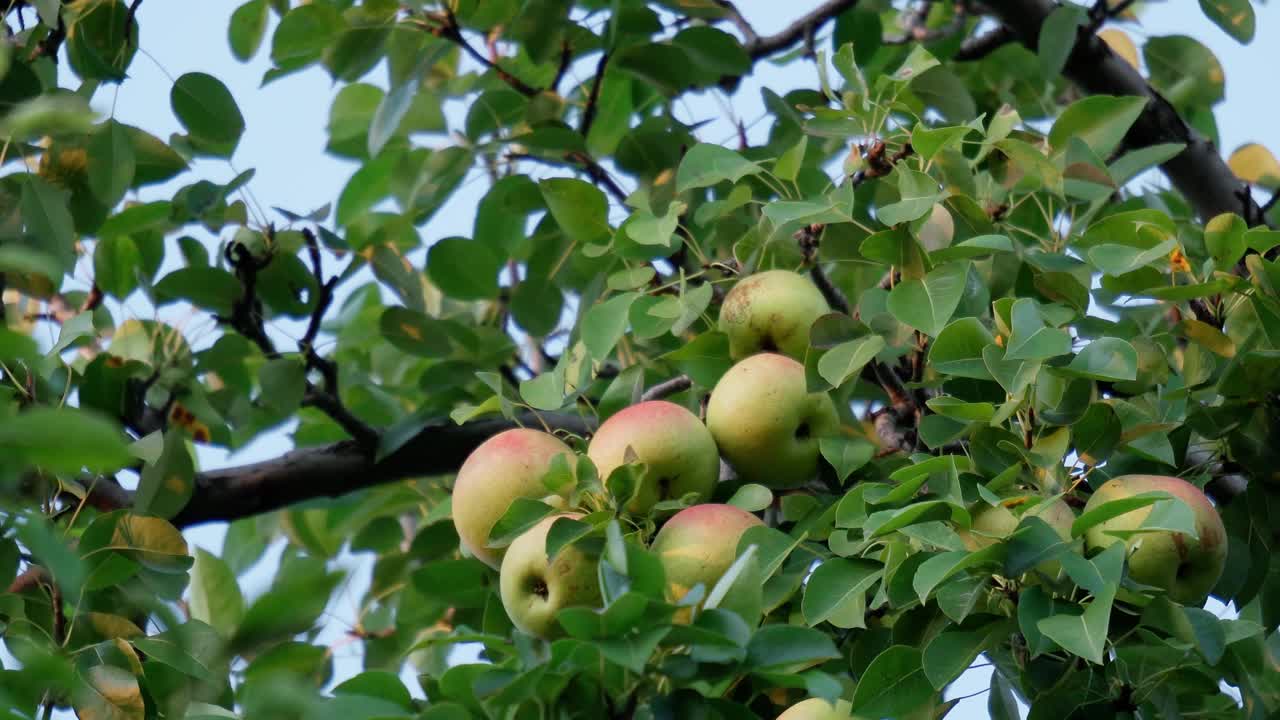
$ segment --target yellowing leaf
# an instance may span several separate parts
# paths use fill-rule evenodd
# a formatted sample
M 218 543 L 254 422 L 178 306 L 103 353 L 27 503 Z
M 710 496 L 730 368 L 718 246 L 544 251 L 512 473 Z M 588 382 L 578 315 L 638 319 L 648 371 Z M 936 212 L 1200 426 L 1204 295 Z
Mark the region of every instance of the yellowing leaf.
M 1243 181 L 1275 190 L 1280 188 L 1280 161 L 1265 147 L 1256 143 L 1250 143 L 1237 148 L 1228 159 L 1229 168 Z
M 1106 28 L 1098 33 L 1098 37 L 1102 39 L 1110 48 L 1114 52 L 1136 69 L 1140 69 L 1138 50 L 1132 39 L 1122 30 L 1115 28 Z

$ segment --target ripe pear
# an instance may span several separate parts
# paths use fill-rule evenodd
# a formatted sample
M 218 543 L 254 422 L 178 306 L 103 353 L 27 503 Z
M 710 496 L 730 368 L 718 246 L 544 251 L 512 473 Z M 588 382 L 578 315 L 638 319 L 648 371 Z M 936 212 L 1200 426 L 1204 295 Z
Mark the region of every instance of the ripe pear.
M 1043 520 L 1065 541 L 1071 541 L 1071 529 L 1075 516 L 1069 505 L 1060 497 L 1049 501 L 1041 501 L 1019 516 L 1003 505 L 990 506 L 984 505 L 972 513 L 972 526 L 968 529 L 961 529 L 956 532 L 970 551 L 976 551 L 1008 538 L 1017 529 L 1022 517 L 1038 517 Z M 1044 561 L 1036 566 L 1035 570 L 1051 578 L 1056 578 L 1061 573 L 1061 561 L 1054 559 Z
M 563 634 L 555 615 L 562 609 L 579 606 L 598 607 L 602 602 L 597 571 L 598 559 L 571 545 L 560 549 L 552 562 L 548 562 L 546 543 L 548 532 L 558 517 L 579 518 L 579 514 L 550 515 L 520 535 L 508 548 L 502 561 L 499 580 L 501 601 L 513 624 L 527 634 L 549 639 Z
M 572 468 L 572 450 L 559 439 L 547 433 L 530 429 L 511 429 L 489 438 L 471 453 L 458 471 L 452 494 L 452 515 L 462 546 L 476 558 L 497 569 L 500 565 L 504 549 L 487 548 L 491 530 L 517 498 L 545 498 L 554 495 L 542 482 L 556 456 L 568 454 Z M 550 498 L 554 504 L 560 498 Z
M 1228 549 L 1225 528 L 1215 507 L 1199 488 L 1177 477 L 1149 475 L 1126 475 L 1111 479 L 1095 490 L 1084 508 L 1085 513 L 1110 501 L 1148 492 L 1163 491 L 1185 502 L 1193 511 L 1197 538 L 1171 531 L 1139 532 L 1124 539 L 1107 533 L 1114 530 L 1133 530 L 1139 528 L 1149 515 L 1153 506 L 1136 509 L 1088 529 L 1084 536 L 1089 549 L 1101 549 L 1118 542 L 1125 542 L 1129 574 L 1135 581 L 1164 589 L 1171 600 L 1183 604 L 1200 605 L 1223 573 Z
M 698 583 L 702 583 L 708 592 L 720 579 L 736 559 L 739 542 L 746 529 L 764 524 L 756 516 L 735 506 L 724 504 L 700 504 L 683 509 L 666 521 L 652 542 L 651 549 L 659 558 L 663 566 L 667 583 L 667 599 L 672 602 L 678 601 Z
M 700 499 L 710 497 L 719 476 L 719 454 L 711 433 L 698 417 L 678 404 L 658 400 L 632 405 L 616 413 L 601 425 L 589 444 L 588 455 L 595 465 L 601 479 L 606 480 L 615 469 L 627 462 L 627 449 L 632 449 L 637 460 L 646 466 L 646 474 L 638 491 L 626 509 L 633 514 L 645 514 L 659 500 L 677 499 L 688 493 L 696 493 Z
M 852 717 L 849 713 L 821 698 L 810 698 L 791 706 L 775 720 L 848 720 Z
M 751 275 L 739 281 L 726 296 L 720 310 L 719 329 L 728 336 L 731 357 L 736 360 L 761 352 L 778 352 L 799 360 L 804 359 L 809 343 L 809 330 L 817 318 L 830 312 L 828 304 L 816 286 L 806 277 L 787 270 L 771 270 Z
M 742 479 L 775 488 L 796 486 L 813 477 L 818 469 L 819 439 L 838 433 L 840 424 L 834 403 L 826 393 L 810 393 L 807 389 L 804 365 L 787 356 L 763 352 L 738 362 L 721 378 L 711 394 L 707 410 L 707 424 L 721 453 Z

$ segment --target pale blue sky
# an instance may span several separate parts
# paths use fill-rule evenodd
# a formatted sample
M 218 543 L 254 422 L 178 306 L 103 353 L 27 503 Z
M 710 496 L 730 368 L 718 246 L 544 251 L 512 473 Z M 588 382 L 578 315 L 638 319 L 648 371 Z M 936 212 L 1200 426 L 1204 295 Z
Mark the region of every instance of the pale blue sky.
M 101 88 L 94 100 L 94 107 L 162 137 L 181 130 L 168 105 L 171 80 L 189 71 L 206 71 L 223 79 L 236 97 L 248 126 L 231 165 L 221 161 L 200 161 L 176 183 L 144 191 L 143 199 L 159 198 L 174 187 L 201 178 L 225 182 L 248 167 L 258 171 L 249 188 L 260 207 L 278 206 L 302 213 L 335 200 L 356 165 L 324 154 L 328 108 L 337 88 L 327 75 L 317 70 L 288 76 L 263 88 L 259 84 L 268 64 L 269 41 L 253 60 L 245 65 L 232 58 L 226 39 L 228 18 L 239 2 L 224 0 L 179 1 L 145 0 L 138 13 L 143 52 L 133 61 L 126 84 Z M 1258 38 L 1243 48 L 1203 18 L 1195 1 L 1152 3 L 1142 26 L 1128 29 L 1139 43 L 1145 35 L 1191 34 L 1214 50 L 1226 70 L 1226 100 L 1216 111 L 1225 153 L 1245 142 L 1256 141 L 1280 151 L 1280 126 L 1274 122 L 1275 45 L 1280 41 L 1280 4 L 1258 5 Z M 780 94 L 791 87 L 814 85 L 812 66 L 802 62 L 784 70 L 762 62 L 753 80 L 745 83 L 731 102 L 736 114 L 749 122 L 761 116 L 759 88 L 766 85 Z M 447 207 L 420 231 L 425 243 L 452 235 L 470 235 L 473 218 L 472 211 L 488 184 L 481 177 L 469 178 Z M 817 0 L 738 0 L 737 5 L 762 34 L 773 32 L 818 4 Z M 710 142 L 730 141 L 733 129 L 725 123 L 725 103 L 708 94 L 688 95 L 681 105 L 681 120 L 720 118 L 699 132 L 700 139 Z M 276 457 L 290 447 L 282 430 L 265 437 L 233 455 L 202 448 L 199 459 L 204 469 Z M 348 556 L 354 575 L 347 592 L 335 600 L 326 639 L 336 642 L 355 614 L 360 595 L 367 582 L 368 564 Z M 190 542 L 218 553 L 224 528 L 207 526 L 187 531 Z M 358 644 L 348 644 L 335 651 L 339 678 L 358 672 Z M 986 687 L 988 670 L 976 670 L 956 684 L 952 696 L 965 695 Z M 273 562 L 266 562 L 249 574 L 242 586 L 252 596 L 270 581 Z M 985 718 L 987 697 L 981 695 L 963 703 L 950 717 Z M 187 322 L 199 335 L 212 332 L 208 320 L 193 322 L 187 313 L 165 313 L 166 318 Z M 458 126 L 465 108 L 455 101 L 445 107 L 452 126 Z M 589 77 L 594 61 L 573 70 L 579 80 Z M 272 329 L 283 337 L 295 335 L 299 329 L 283 325 Z M 385 84 L 380 66 L 365 81 Z M 128 312 L 150 315 L 150 308 L 131 306 Z M 762 123 L 751 135 L 758 140 L 766 126 Z M 431 138 L 428 143 L 444 144 L 443 138 Z M 80 279 L 90 277 L 82 265 Z M 424 252 L 411 257 L 420 263 Z

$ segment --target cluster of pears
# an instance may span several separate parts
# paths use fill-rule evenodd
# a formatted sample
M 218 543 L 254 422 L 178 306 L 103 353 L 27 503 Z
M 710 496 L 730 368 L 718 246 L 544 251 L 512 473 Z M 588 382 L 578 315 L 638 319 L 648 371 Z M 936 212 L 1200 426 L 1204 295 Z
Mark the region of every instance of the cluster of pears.
M 722 457 L 742 480 L 776 488 L 797 487 L 816 475 L 819 461 L 819 439 L 839 432 L 840 418 L 830 396 L 808 391 L 803 360 L 814 320 L 831 311 L 822 295 L 806 277 L 775 269 L 742 279 L 725 298 L 718 320 L 736 362 L 717 383 L 706 406 L 706 422 L 681 405 L 661 400 L 639 402 L 608 417 L 591 439 L 586 452 L 602 479 L 629 462 L 642 463 L 646 472 L 624 511 L 645 517 L 658 502 L 695 496 L 699 501 L 665 520 L 650 546 L 665 567 L 668 600 L 676 602 L 698 583 L 710 589 L 734 562 L 742 533 L 761 522 L 756 516 L 733 506 L 707 502 L 715 492 Z M 547 536 L 557 517 L 581 517 L 566 507 L 568 489 L 554 494 L 543 481 L 559 456 L 567 456 L 573 468 L 573 450 L 554 435 L 531 429 L 512 429 L 490 438 L 470 454 L 457 475 L 452 498 L 453 519 L 462 545 L 473 556 L 499 570 L 501 600 L 515 627 L 546 639 L 561 633 L 555 614 L 566 607 L 601 605 L 596 558 L 571 545 L 547 557 Z M 1111 479 L 1091 495 L 1085 512 L 1107 501 L 1159 490 L 1185 501 L 1195 514 L 1197 538 L 1170 531 L 1126 532 L 1140 529 L 1152 506 L 1141 507 L 1088 529 L 1082 543 L 1090 552 L 1121 541 L 1127 544 L 1129 575 L 1134 581 L 1163 589 L 1175 602 L 1200 603 L 1218 580 L 1225 564 L 1226 538 L 1220 517 L 1201 490 L 1177 477 L 1130 475 Z M 542 519 L 504 549 L 489 546 L 490 533 L 507 510 L 518 498 L 538 499 L 565 511 Z M 975 511 L 972 526 L 959 534 L 973 551 L 1009 537 L 1020 523 L 1020 515 L 1003 504 Z M 1067 542 L 1072 542 L 1073 510 L 1059 497 L 1024 506 L 1022 514 L 1040 517 Z M 846 717 L 842 710 L 815 699 L 791 708 L 787 719 Z M 1060 563 L 1050 560 L 1035 569 L 1052 577 L 1060 575 Z
M 663 400 L 646 401 L 625 408 L 604 421 L 591 439 L 586 453 L 602 479 L 631 461 L 644 464 L 644 476 L 625 510 L 634 515 L 646 516 L 659 501 L 695 497 L 700 502 L 666 519 L 651 545 L 665 567 L 669 600 L 677 601 L 696 585 L 713 586 L 734 561 L 741 533 L 761 520 L 737 507 L 706 502 L 715 494 L 722 457 L 742 480 L 775 488 L 794 487 L 815 476 L 819 461 L 819 439 L 837 432 L 840 420 L 829 395 L 808 392 L 803 359 L 812 322 L 830 310 L 821 294 L 805 277 L 786 271 L 767 271 L 742 279 L 725 299 L 719 325 L 729 338 L 735 364 L 714 387 L 708 402 L 705 422 L 683 406 Z M 461 543 L 471 555 L 500 570 L 500 594 L 509 616 L 518 629 L 547 638 L 559 631 L 554 615 L 564 607 L 600 604 L 596 559 L 570 545 L 549 559 L 545 550 L 548 534 L 557 517 L 578 517 L 572 510 L 546 517 L 502 549 L 489 546 L 490 533 L 513 501 L 530 497 L 564 510 L 567 495 L 552 493 L 542 481 L 559 455 L 573 456 L 571 448 L 553 435 L 532 429 L 513 429 L 492 437 L 472 452 L 458 472 L 453 491 L 452 512 Z

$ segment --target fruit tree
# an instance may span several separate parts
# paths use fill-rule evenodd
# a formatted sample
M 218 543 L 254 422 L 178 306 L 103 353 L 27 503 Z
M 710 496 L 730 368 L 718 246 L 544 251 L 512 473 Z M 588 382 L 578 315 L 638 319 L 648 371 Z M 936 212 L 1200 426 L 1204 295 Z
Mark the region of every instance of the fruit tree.
M 228 4 L 222 27 L 148 25 L 143 0 L 15 0 L 1 5 L 10 34 L 0 47 L 0 649 L 0 717 L 135 720 L 159 718 L 509 720 L 740 718 L 1278 718 L 1280 706 L 1280 163 L 1262 143 L 1221 150 L 1214 111 L 1224 96 L 1224 69 L 1200 39 L 1142 31 L 1143 3 L 1034 0 L 823 0 L 788 4 L 749 0 L 262 0 Z M 147 37 L 223 32 L 235 60 L 265 64 L 264 97 L 293 74 L 323 75 L 334 91 L 306 110 L 351 173 L 329 206 L 283 209 L 254 180 L 254 167 L 291 158 L 237 156 L 247 121 L 218 63 L 168 79 L 167 131 L 118 119 L 115 105 L 149 57 Z M 1201 0 L 1193 33 L 1250 43 L 1261 20 L 1248 0 Z M 326 635 L 353 562 L 364 569 L 350 628 Z M 193 532 L 225 523 L 220 552 L 196 548 Z

